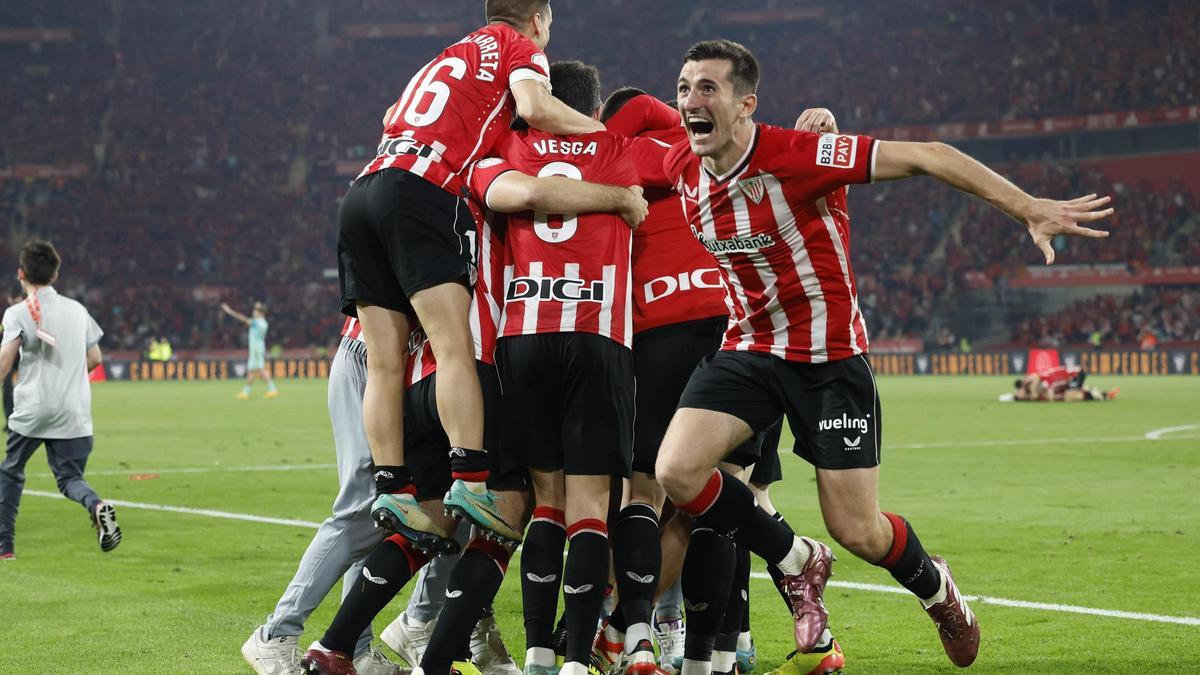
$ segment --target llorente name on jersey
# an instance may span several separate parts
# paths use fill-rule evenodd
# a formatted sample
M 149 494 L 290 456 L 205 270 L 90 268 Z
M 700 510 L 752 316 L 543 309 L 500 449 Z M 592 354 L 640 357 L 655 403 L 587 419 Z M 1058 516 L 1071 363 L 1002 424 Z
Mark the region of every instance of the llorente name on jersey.
M 775 245 L 775 241 L 772 235 L 764 233 L 748 237 L 737 236 L 727 239 L 710 240 L 701 232 L 694 233 L 699 241 L 710 253 L 747 253 L 769 248 Z

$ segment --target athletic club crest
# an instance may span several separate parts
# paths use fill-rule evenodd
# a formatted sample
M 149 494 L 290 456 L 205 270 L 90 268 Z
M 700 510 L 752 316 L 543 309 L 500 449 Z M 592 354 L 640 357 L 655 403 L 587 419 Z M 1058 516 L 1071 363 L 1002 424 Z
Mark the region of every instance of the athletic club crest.
M 756 204 L 759 204 L 765 194 L 765 186 L 761 174 L 754 177 L 742 180 L 737 183 L 738 186 L 742 193 Z

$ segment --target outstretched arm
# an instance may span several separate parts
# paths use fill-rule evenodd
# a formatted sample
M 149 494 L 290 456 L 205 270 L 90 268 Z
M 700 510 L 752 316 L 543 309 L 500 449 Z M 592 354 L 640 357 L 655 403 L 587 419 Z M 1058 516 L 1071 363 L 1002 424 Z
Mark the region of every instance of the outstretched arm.
M 493 181 L 488 189 L 485 200 L 491 210 L 503 213 L 512 213 L 531 210 L 543 213 L 591 213 L 596 212 L 617 213 L 632 227 L 639 225 L 647 214 L 647 203 L 639 186 L 622 187 L 590 183 L 560 176 L 534 177 L 515 171 L 508 171 Z
M 221 308 L 226 314 L 247 325 L 251 323 L 250 319 L 244 315 L 234 310 L 226 303 L 221 303 Z
M 929 175 L 960 190 L 981 198 L 1025 226 L 1034 243 L 1044 253 L 1046 264 L 1052 264 L 1055 256 L 1051 242 L 1054 236 L 1062 234 L 1094 238 L 1106 238 L 1109 232 L 1084 227 L 1079 224 L 1103 219 L 1114 212 L 1113 208 L 1104 208 L 1111 199 L 1092 194 L 1066 201 L 1035 198 L 984 165 L 945 143 L 924 143 L 879 141 L 875 160 L 874 181 L 891 180 L 920 175 Z
M 604 124 L 571 108 L 553 96 L 541 83 L 531 80 L 522 80 L 512 84 L 511 88 L 516 104 L 517 114 L 533 128 L 552 134 L 563 135 L 581 134 L 605 130 Z

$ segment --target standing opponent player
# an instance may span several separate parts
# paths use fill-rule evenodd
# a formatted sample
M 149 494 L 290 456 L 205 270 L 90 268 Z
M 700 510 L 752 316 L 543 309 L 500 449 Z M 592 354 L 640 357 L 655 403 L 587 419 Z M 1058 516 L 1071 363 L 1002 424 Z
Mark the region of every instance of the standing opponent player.
M 632 231 L 614 215 L 579 215 L 568 211 L 517 214 L 508 218 L 505 302 L 496 357 L 504 390 L 505 419 L 523 422 L 504 425 L 502 450 L 512 463 L 529 468 L 537 506 L 524 545 L 521 568 L 527 646 L 526 673 L 543 673 L 556 669 L 552 637 L 560 579 L 565 593 L 566 652 L 563 673 L 585 672 L 608 575 L 609 549 L 606 520 L 612 476 L 628 476 L 631 449 L 633 380 L 630 346 L 632 334 L 629 261 Z M 485 168 L 492 173 L 511 167 L 531 173 L 632 185 L 649 181 L 665 185 L 662 144 L 603 133 L 559 137 L 533 130 L 506 138 L 497 148 L 509 164 Z M 565 62 L 550 68 L 555 95 L 582 113 L 598 115 L 600 87 L 596 69 L 578 62 Z M 562 553 L 566 539 L 570 543 L 564 569 Z M 484 203 L 493 207 L 489 190 Z
M 250 318 L 234 310 L 226 303 L 221 304 L 221 310 L 248 327 L 248 356 L 246 364 L 246 382 L 242 391 L 235 397 L 240 400 L 248 400 L 253 382 L 258 377 L 267 383 L 268 390 L 263 397 L 268 398 L 278 397 L 278 392 L 265 366 L 266 336 L 269 325 L 265 315 L 265 306 L 260 302 L 255 301 Z
M 487 491 L 488 459 L 483 443 L 483 401 L 474 361 L 468 316 L 474 273 L 470 238 L 475 233 L 462 174 L 488 150 L 509 124 L 514 108 L 531 126 L 562 134 L 602 129 L 601 124 L 565 107 L 549 94 L 548 63 L 542 51 L 549 40 L 552 15 L 548 0 L 485 0 L 487 24 L 446 49 L 417 73 L 383 118 L 384 132 L 377 154 L 351 186 L 340 206 L 337 244 L 342 312 L 360 319 L 371 353 L 363 417 L 375 464 L 378 497 L 374 511 L 377 522 L 390 529 L 411 533 L 436 527 L 415 501 L 412 476 L 405 464 L 402 411 L 407 340 L 416 320 L 421 324 L 439 361 L 438 412 L 450 441 L 454 482 L 445 502 L 503 537 L 519 541 L 521 534 L 499 520 L 493 496 Z
M 441 368 L 421 331 L 414 333 L 412 354 L 406 361 L 405 383 L 412 385 L 405 399 L 405 433 L 415 485 L 412 495 L 417 503 L 433 512 L 427 530 L 414 531 L 410 536 L 395 533 L 374 547 L 363 561 L 361 578 L 354 579 L 325 635 L 308 649 L 300 663 L 304 673 L 342 675 L 354 672 L 350 651 L 375 617 L 427 562 L 431 553 L 456 554 L 460 548 L 451 536 L 458 522 L 436 510 L 451 481 L 451 457 L 446 451 L 450 443 L 436 402 Z M 498 590 L 513 547 L 499 543 L 477 529 L 448 578 L 446 600 L 419 664 L 431 675 L 449 675 L 451 662 L 467 644 L 484 611 Z M 491 209 L 507 213 L 535 209 L 617 212 L 632 226 L 645 218 L 646 204 L 639 189 L 600 185 L 555 176 L 533 177 L 514 171 L 502 171 L 488 183 Z M 498 435 L 499 383 L 493 365 L 502 282 L 503 242 L 497 240 L 490 222 L 481 218 L 477 253 L 480 275 L 469 311 L 472 334 L 472 353 L 485 389 L 485 438 L 492 443 Z M 496 470 L 495 487 L 502 492 L 495 518 L 522 532 L 526 513 L 524 476 Z M 511 669 L 511 661 L 503 659 L 502 646 L 485 644 L 476 646 L 481 667 L 493 666 L 493 672 Z M 392 645 L 391 625 L 382 637 Z M 499 453 L 488 458 L 494 465 L 499 459 Z
M 735 314 L 721 351 L 705 359 L 693 374 L 660 450 L 655 472 L 676 505 L 779 567 L 792 602 L 797 650 L 808 651 L 824 632 L 828 617 L 821 598 L 833 562 L 829 546 L 793 534 L 758 506 L 748 486 L 715 468 L 732 449 L 786 414 L 797 442 L 796 451 L 815 466 L 819 498 L 827 529 L 840 544 L 867 561 L 885 568 L 919 599 L 935 623 L 948 657 L 959 667 L 972 664 L 978 651 L 979 627 L 942 559 L 929 557 L 907 520 L 878 509 L 880 406 L 867 354 L 868 344 L 849 261 L 849 218 L 823 197 L 843 185 L 927 174 L 987 201 L 1023 224 L 1050 264 L 1054 260 L 1050 239 L 1060 234 L 1102 237 L 1107 234 L 1077 224 L 1109 216 L 1108 199 L 1091 195 L 1070 201 L 1035 199 L 981 164 L 945 144 L 880 142 L 868 137 L 798 132 L 753 123 L 759 64 L 746 48 L 721 40 L 697 43 L 686 54 L 677 87 L 678 104 L 690 141 L 673 147 L 667 163 L 692 229 L 725 270 Z

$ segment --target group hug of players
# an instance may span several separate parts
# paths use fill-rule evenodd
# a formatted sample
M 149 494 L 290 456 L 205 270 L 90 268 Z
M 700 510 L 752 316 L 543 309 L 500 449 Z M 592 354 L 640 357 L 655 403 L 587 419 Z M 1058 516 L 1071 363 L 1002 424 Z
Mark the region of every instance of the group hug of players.
M 834 670 L 844 661 L 829 633 L 822 595 L 834 560 L 828 545 L 794 532 L 746 482 L 763 451 L 762 437 L 785 416 L 796 440 L 794 451 L 814 466 L 824 523 L 831 536 L 852 553 L 884 569 L 919 598 L 955 665 L 971 665 L 978 651 L 979 625 L 942 559 L 928 555 L 907 519 L 879 509 L 877 496 L 882 420 L 849 254 L 848 185 L 927 174 L 985 200 L 1020 222 L 1052 263 L 1054 235 L 1105 236 L 1077 224 L 1109 216 L 1108 198 L 1037 199 L 943 143 L 887 143 L 862 135 L 839 135 L 827 111 L 806 111 L 794 131 L 753 122 L 759 64 L 745 48 L 723 39 L 698 43 L 685 54 L 674 109 L 632 89 L 621 90 L 602 107 L 596 70 L 575 61 L 550 66 L 544 52 L 553 18 L 548 0 L 486 0 L 487 25 L 449 47 L 419 71 L 386 115 L 378 155 L 352 184 L 339 210 L 338 254 L 343 310 L 367 351 L 362 421 L 374 468 L 373 521 L 392 534 L 368 553 L 331 626 L 300 662 L 305 673 L 353 673 L 356 648 L 377 612 L 435 555 L 459 555 L 453 535 L 459 517 L 478 526 L 450 575 L 445 603 L 418 667 L 426 675 L 447 675 L 500 586 L 514 548 L 520 542 L 527 674 L 583 675 L 594 662 L 593 644 L 614 670 L 649 675 L 657 670 L 650 627 L 653 599 L 681 573 L 688 618 L 682 675 L 734 671 L 733 646 L 715 639 L 741 623 L 750 553 L 764 558 L 794 619 L 796 653 L 822 655 L 796 672 Z M 564 597 L 565 655 L 558 666 L 552 640 L 560 587 Z M 609 578 L 615 578 L 618 608 L 596 635 Z

